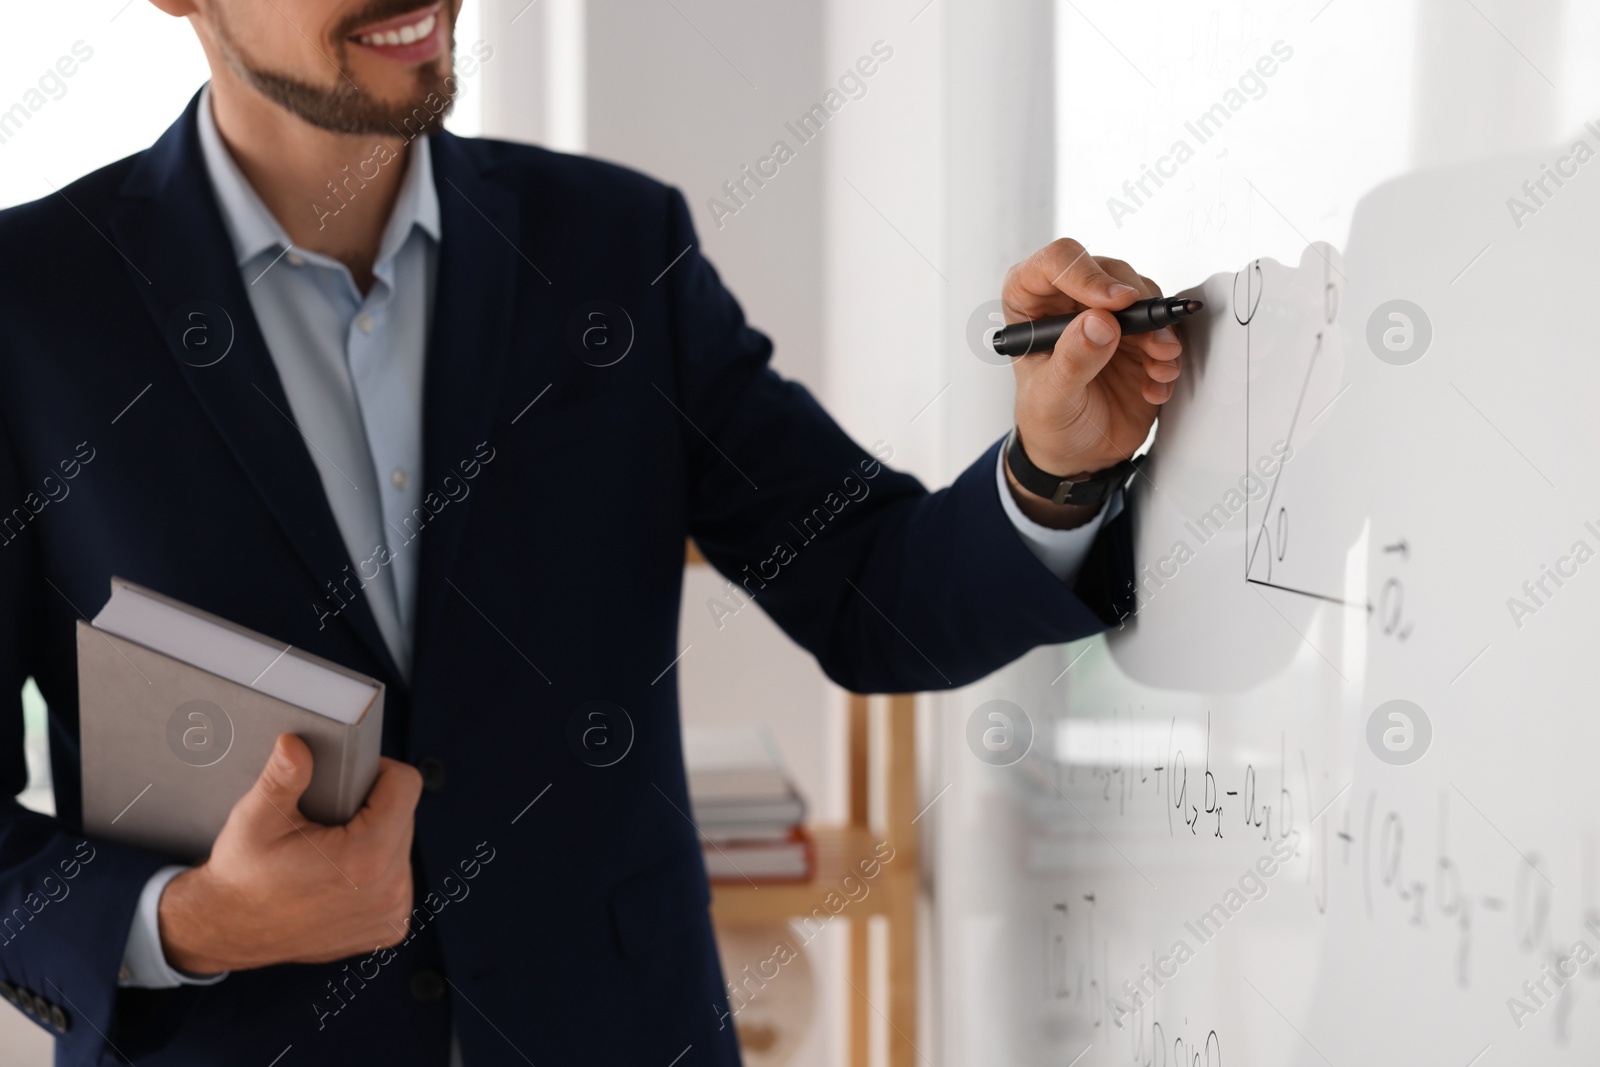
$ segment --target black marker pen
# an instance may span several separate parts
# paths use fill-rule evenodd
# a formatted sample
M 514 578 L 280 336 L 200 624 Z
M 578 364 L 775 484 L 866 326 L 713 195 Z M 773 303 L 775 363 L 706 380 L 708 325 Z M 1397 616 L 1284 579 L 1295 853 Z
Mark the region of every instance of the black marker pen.
M 1001 355 L 1013 357 L 1052 351 L 1064 330 L 1081 312 L 1009 324 L 996 332 L 993 339 L 993 348 Z M 1202 301 L 1180 297 L 1156 297 L 1137 301 L 1126 308 L 1111 312 L 1120 324 L 1123 334 L 1150 332 L 1178 322 L 1200 311 L 1203 307 Z

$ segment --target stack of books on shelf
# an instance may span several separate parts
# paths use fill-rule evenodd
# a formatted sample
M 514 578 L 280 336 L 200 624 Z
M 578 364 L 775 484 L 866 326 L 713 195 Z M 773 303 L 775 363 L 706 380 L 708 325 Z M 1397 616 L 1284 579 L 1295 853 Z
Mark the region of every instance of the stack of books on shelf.
M 809 880 L 814 868 L 814 845 L 802 826 L 806 805 L 786 772 L 769 732 L 760 727 L 688 728 L 684 734 L 693 817 L 699 830 L 709 879 L 718 882 L 792 882 Z

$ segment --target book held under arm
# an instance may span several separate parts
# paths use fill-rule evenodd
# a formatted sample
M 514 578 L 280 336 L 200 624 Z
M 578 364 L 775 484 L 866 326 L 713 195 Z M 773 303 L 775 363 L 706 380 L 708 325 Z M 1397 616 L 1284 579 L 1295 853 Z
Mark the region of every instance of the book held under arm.
M 280 733 L 294 733 L 307 742 L 315 761 L 312 780 L 299 805 L 306 818 L 332 825 L 346 823 L 360 808 L 378 773 L 385 687 L 380 682 L 124 580 L 113 577 L 111 599 L 91 622 L 78 621 L 79 719 L 84 830 L 88 834 L 195 861 L 206 856 L 235 802 L 253 787 Z

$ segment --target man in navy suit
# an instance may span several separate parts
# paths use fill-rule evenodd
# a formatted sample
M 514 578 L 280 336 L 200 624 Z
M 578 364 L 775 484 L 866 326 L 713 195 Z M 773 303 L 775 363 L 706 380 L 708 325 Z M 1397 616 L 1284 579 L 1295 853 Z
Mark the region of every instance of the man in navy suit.
M 1092 634 L 1132 609 L 1131 539 L 1119 489 L 1179 371 L 1180 343 L 1169 330 L 1124 340 L 1110 311 L 1157 290 L 1127 266 L 1059 240 L 1011 270 L 1002 295 L 1011 320 L 1088 308 L 1051 352 L 1017 360 L 1016 428 L 946 489 L 932 493 L 849 440 L 804 390 L 768 369 L 770 352 L 699 251 L 681 195 L 622 168 L 524 146 L 456 138 L 439 129 L 453 94 L 455 0 L 154 0 L 199 33 L 213 79 L 157 144 L 0 219 L 0 688 L 11 694 L 0 732 L 0 782 L 12 796 L 26 785 L 19 689 L 32 676 L 47 700 L 57 816 L 0 808 L 0 992 L 58 1034 L 58 1062 L 168 1064 L 737 1063 L 682 760 L 673 667 L 685 538 L 853 691 L 910 691 L 966 685 L 1035 646 Z M 374 676 L 388 685 L 382 772 L 362 812 L 344 828 L 310 823 L 296 805 L 311 775 L 310 751 L 287 734 L 199 867 L 81 835 L 74 621 L 99 609 L 114 573 Z M 626 759 L 596 758 L 586 739 L 595 721 L 628 746 Z

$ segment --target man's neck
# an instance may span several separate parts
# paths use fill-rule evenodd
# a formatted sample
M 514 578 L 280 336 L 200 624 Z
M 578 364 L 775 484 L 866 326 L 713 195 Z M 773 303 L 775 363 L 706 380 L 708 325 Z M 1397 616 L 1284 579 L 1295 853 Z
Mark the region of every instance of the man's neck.
M 298 248 L 326 255 L 345 264 L 363 293 L 370 289 L 379 246 L 409 164 L 408 141 L 401 136 L 351 135 L 316 128 L 230 77 L 213 78 L 210 96 L 213 116 L 222 140 L 253 188 Z

